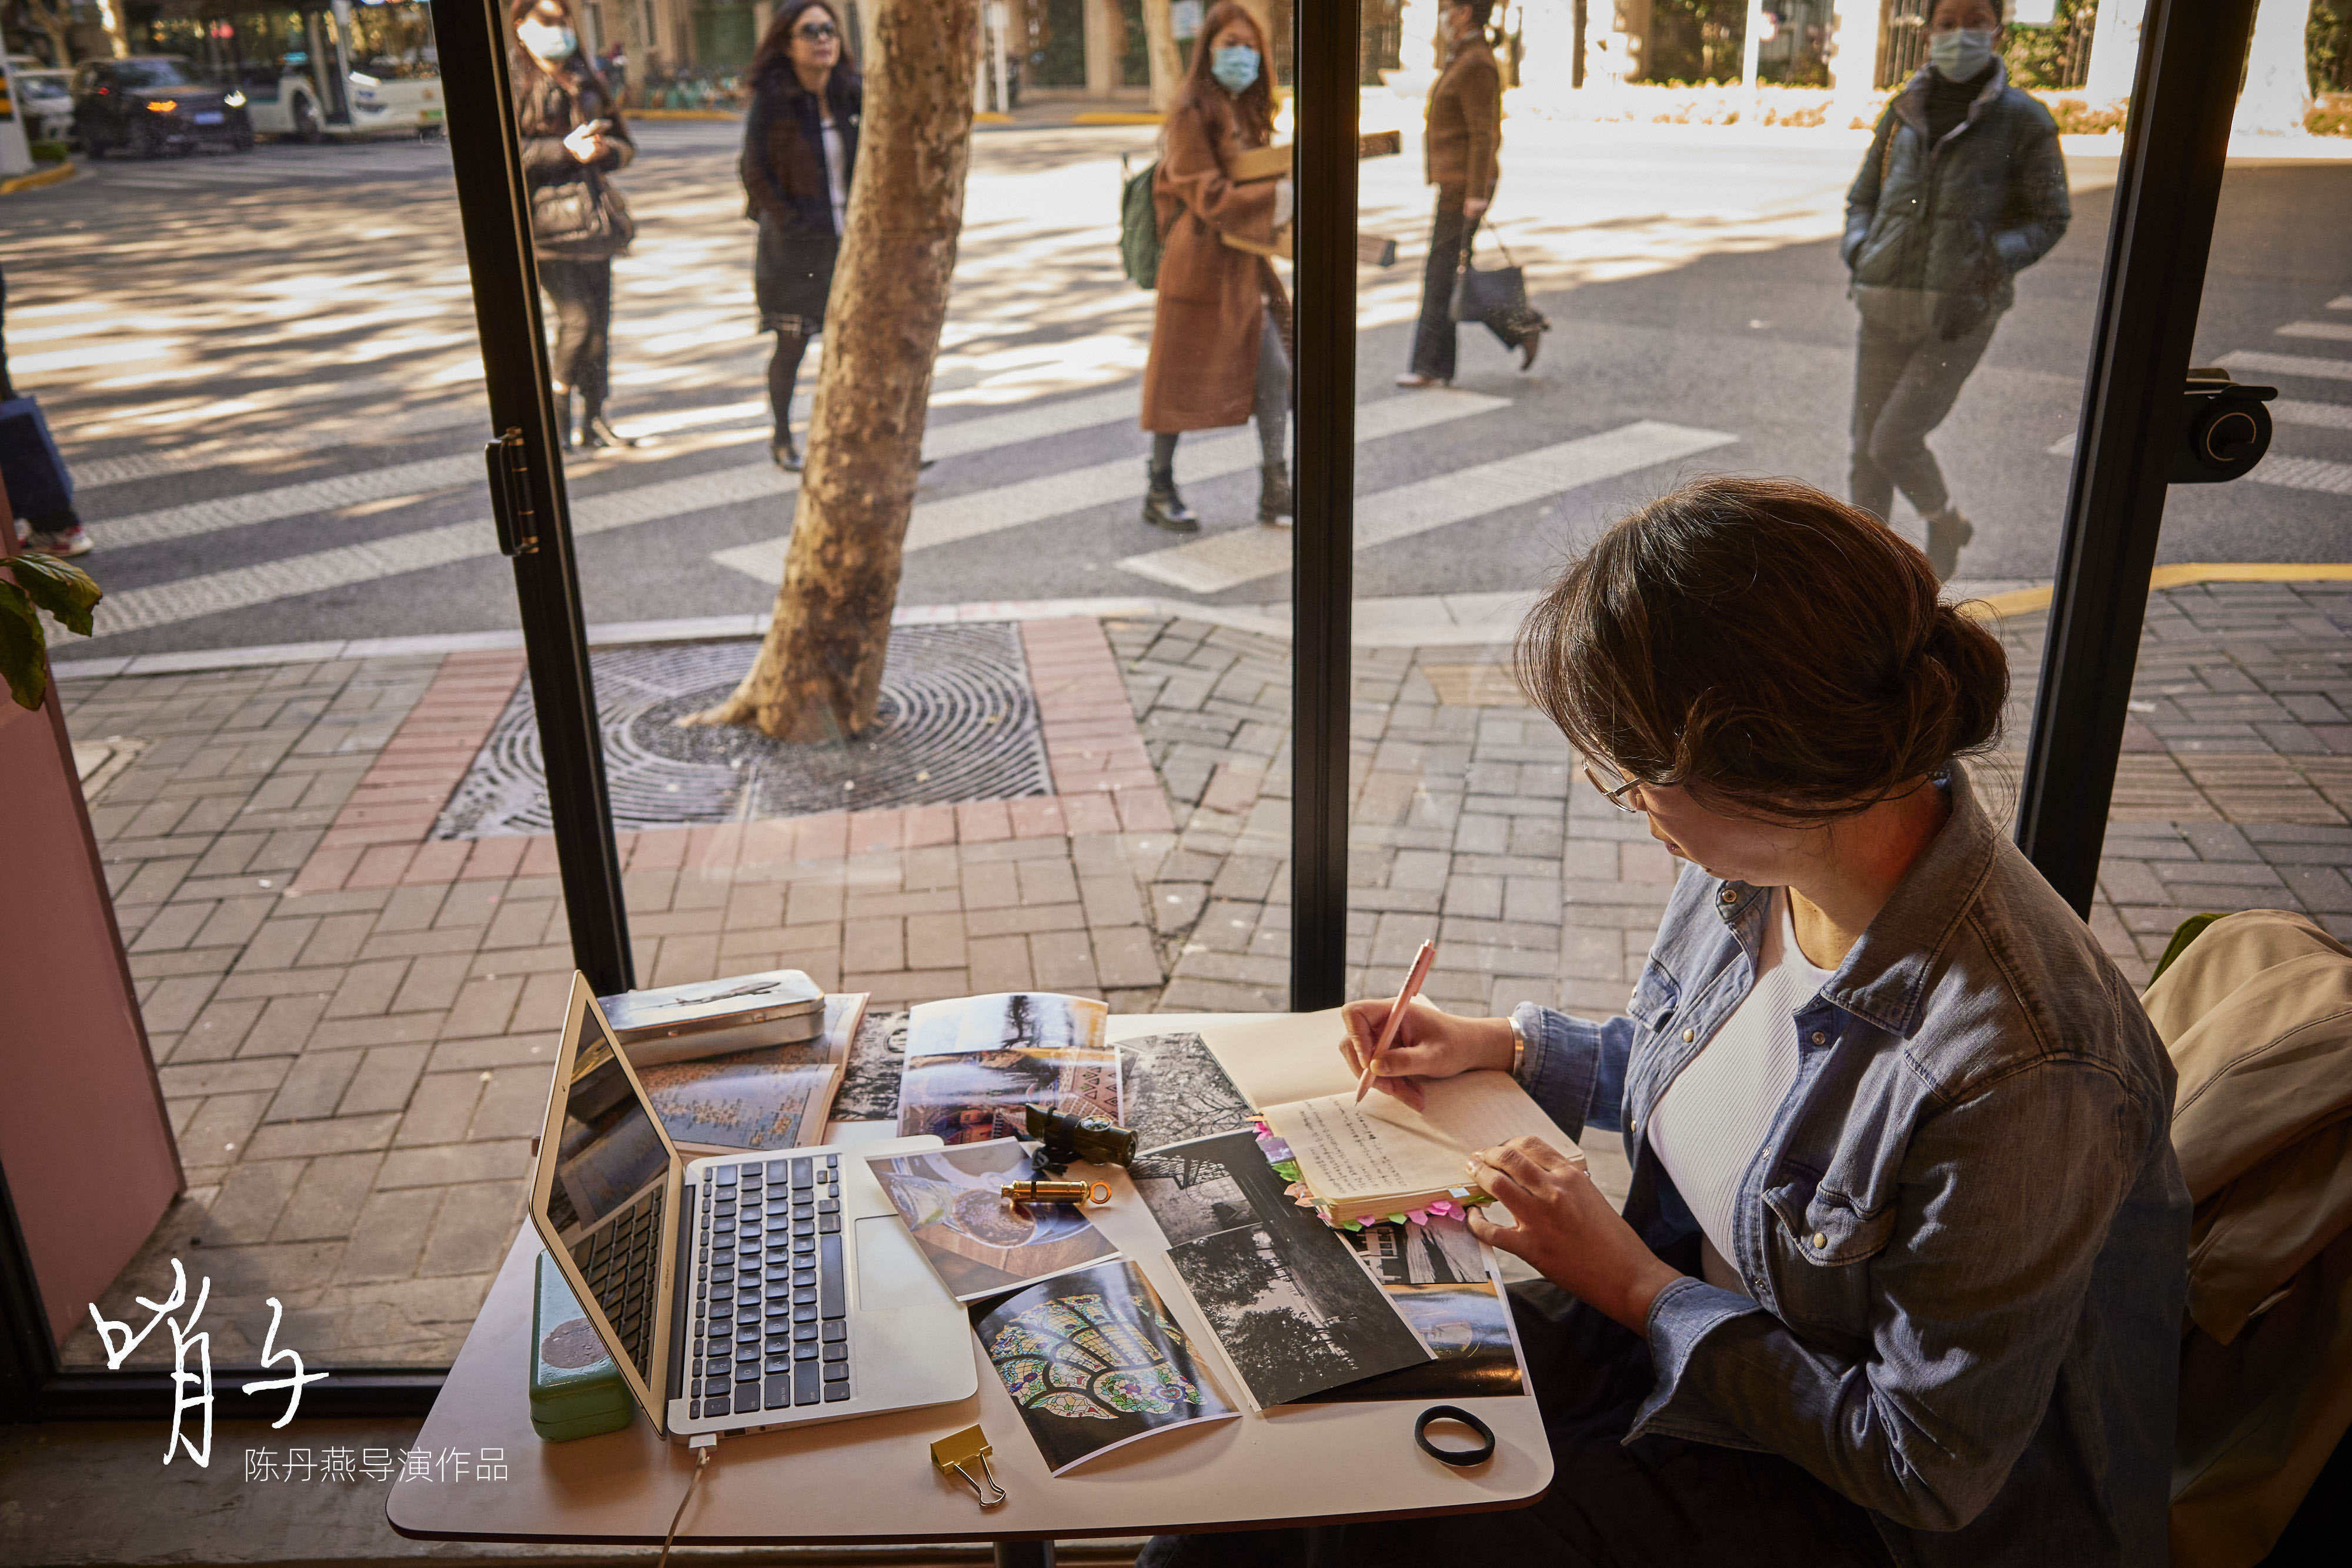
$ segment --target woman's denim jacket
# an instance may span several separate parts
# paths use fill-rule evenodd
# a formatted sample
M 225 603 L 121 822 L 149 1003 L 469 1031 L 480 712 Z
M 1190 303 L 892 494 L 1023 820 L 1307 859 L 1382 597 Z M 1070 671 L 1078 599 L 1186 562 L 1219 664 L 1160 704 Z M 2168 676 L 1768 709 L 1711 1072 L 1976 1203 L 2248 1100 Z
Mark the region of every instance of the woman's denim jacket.
M 1657 1379 L 1627 1438 L 1653 1433 L 1781 1454 L 1870 1511 L 1896 1562 L 1906 1564 L 2163 1564 L 2189 1204 L 2168 1135 L 2175 1073 L 2134 992 L 2076 916 L 1974 803 L 1962 769 L 1951 770 L 1951 815 L 1827 985 L 1797 1014 L 1799 1074 L 1741 1180 L 1729 1256 L 1753 1299 L 1684 1277 L 1658 1294 L 1646 1324 Z M 1769 890 L 1719 881 L 1685 867 L 1624 1015 L 1599 1024 L 1528 1005 L 1518 1010 L 1527 1087 L 1571 1135 L 1587 1125 L 1622 1132 L 1634 1171 L 1624 1216 L 1655 1251 L 1687 1250 L 1697 1226 L 1643 1135 L 1661 1094 L 1751 988 Z

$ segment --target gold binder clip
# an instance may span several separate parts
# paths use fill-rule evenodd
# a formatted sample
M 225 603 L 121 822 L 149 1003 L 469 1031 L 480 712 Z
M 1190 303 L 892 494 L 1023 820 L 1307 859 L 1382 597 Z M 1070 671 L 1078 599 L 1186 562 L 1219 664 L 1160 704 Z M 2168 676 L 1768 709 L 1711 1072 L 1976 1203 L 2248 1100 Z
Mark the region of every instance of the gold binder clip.
M 930 1451 L 935 1468 L 959 1476 L 971 1488 L 983 1511 L 1006 1502 L 1008 1495 L 997 1483 L 989 1461 L 992 1448 L 980 1427 L 975 1426 L 933 1443 Z M 971 1469 L 976 1460 L 979 1473 Z

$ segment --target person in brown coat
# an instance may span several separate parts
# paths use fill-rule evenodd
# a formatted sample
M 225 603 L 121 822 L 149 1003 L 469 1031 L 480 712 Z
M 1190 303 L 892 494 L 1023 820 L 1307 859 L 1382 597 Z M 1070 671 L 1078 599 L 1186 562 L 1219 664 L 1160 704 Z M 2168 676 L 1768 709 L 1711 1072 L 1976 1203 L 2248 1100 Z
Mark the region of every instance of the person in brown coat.
M 1438 189 L 1411 369 L 1395 379 L 1405 388 L 1448 384 L 1455 374 L 1457 326 L 1450 315 L 1454 288 L 1479 222 L 1490 204 L 1498 176 L 1502 78 L 1486 34 L 1493 0 L 1462 0 L 1443 13 L 1449 55 L 1428 96 L 1425 139 L 1425 183 Z M 1540 344 L 1541 329 L 1493 319 L 1486 324 L 1507 347 L 1520 350 L 1522 371 L 1531 367 Z
M 1192 533 L 1200 525 L 1175 488 L 1173 457 L 1180 433 L 1242 424 L 1255 414 L 1261 442 L 1262 480 L 1258 520 L 1265 525 L 1286 526 L 1293 510 L 1285 447 L 1290 378 L 1287 298 L 1268 258 L 1222 243 L 1221 233 L 1268 246 L 1289 217 L 1290 183 L 1286 179 L 1235 183 L 1227 173 L 1233 157 L 1270 141 L 1273 114 L 1266 51 L 1257 24 L 1236 0 L 1219 0 L 1204 18 L 1180 98 L 1166 118 L 1153 192 L 1161 246 L 1154 326 L 1144 377 L 1140 425 L 1153 435 L 1142 519 L 1165 530 Z

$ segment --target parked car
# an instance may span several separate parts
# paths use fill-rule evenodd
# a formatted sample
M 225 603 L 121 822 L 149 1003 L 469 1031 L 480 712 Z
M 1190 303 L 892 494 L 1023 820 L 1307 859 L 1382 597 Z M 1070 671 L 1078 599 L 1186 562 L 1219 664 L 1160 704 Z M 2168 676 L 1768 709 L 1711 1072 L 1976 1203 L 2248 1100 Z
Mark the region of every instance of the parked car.
M 119 150 L 142 157 L 191 152 L 202 144 L 240 152 L 251 149 L 255 136 L 242 90 L 203 84 L 194 77 L 184 58 L 156 56 L 89 61 L 76 68 L 72 89 L 74 128 L 83 149 L 94 159 Z
M 55 68 L 11 60 L 11 75 L 16 85 L 16 105 L 31 141 L 62 141 L 68 137 L 72 122 L 71 69 Z

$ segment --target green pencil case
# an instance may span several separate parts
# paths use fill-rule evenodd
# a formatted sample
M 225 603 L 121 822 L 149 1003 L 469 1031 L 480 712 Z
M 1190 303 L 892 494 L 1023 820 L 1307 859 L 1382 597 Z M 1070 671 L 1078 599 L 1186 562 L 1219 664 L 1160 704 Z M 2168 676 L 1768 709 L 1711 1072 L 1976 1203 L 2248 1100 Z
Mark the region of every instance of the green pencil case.
M 542 1250 L 537 1259 L 529 1407 L 533 1428 L 544 1441 L 560 1442 L 594 1436 L 628 1427 L 635 1416 L 635 1400 L 616 1363 L 608 1354 L 553 1259 Z

